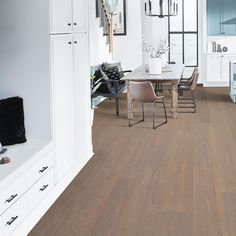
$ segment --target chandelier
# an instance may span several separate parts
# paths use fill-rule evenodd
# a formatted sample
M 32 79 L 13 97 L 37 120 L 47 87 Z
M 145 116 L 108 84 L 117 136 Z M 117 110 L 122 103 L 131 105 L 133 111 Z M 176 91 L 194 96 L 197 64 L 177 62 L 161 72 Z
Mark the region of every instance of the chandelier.
M 158 8 L 159 6 L 159 14 L 153 14 L 152 9 L 153 8 L 152 4 L 152 0 L 145 0 L 145 13 L 147 16 L 154 17 L 158 17 L 162 18 L 166 17 L 177 16 L 178 14 L 178 5 L 177 0 L 167 0 L 168 5 L 167 6 L 167 10 L 168 14 L 164 14 L 164 5 L 163 0 L 157 0 L 155 1 L 159 1 Z

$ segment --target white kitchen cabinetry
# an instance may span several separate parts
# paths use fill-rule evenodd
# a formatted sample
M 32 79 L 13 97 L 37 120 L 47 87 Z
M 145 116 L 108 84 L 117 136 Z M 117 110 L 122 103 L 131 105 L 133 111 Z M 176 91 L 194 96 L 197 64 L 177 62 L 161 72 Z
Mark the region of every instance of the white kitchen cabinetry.
M 74 51 L 74 46 L 73 37 L 69 35 L 61 35 L 57 36 L 52 36 L 52 69 L 53 79 L 54 101 L 54 115 L 56 119 L 54 124 L 55 128 L 54 137 L 55 135 L 56 151 L 57 160 L 56 163 L 56 176 L 58 180 L 64 176 L 70 169 L 74 162 L 75 158 L 75 115 L 74 84 L 74 73 L 73 75 L 74 65 L 73 59 Z
M 74 45 L 74 65 L 75 87 L 76 92 L 75 95 L 75 104 L 76 110 L 75 108 L 76 126 L 76 160 L 78 161 L 85 156 L 84 154 L 90 149 L 89 144 L 91 144 L 91 135 L 92 137 L 91 130 L 90 114 L 91 108 L 90 110 L 91 104 L 90 91 L 89 74 L 90 72 L 88 62 L 89 64 L 89 53 L 84 49 L 88 48 L 88 42 L 87 38 L 85 34 L 75 35 L 73 39 Z M 84 111 L 82 116 L 81 111 Z M 82 160 L 85 161 L 87 160 Z
M 1 98 L 19 96 L 24 99 L 25 121 L 28 143 L 9 146 L 6 155 L 11 158 L 11 163 L 5 166 L 0 166 L 0 235 L 27 235 L 38 221 L 65 189 L 92 156 L 92 145 L 90 119 L 90 78 L 88 30 L 88 1 L 82 0 L 43 0 L 39 1 L 25 0 L 10 0 L 0 4 L 0 79 L 1 83 L 0 90 Z
M 219 83 L 223 81 L 222 72 L 222 56 L 220 55 L 209 55 L 211 56 L 207 56 L 207 82 L 210 83 Z
M 54 94 L 54 111 L 55 117 L 59 117 L 55 121 L 55 131 L 56 153 L 57 158 L 56 167 L 56 177 L 58 181 L 68 172 L 75 162 L 83 161 L 84 154 L 89 150 L 91 143 L 90 109 L 90 94 L 88 52 L 88 43 L 87 34 L 82 33 L 74 35 L 69 34 L 61 35 L 55 35 L 51 36 L 52 46 L 52 67 Z
M 236 56 L 232 54 L 220 54 L 214 53 L 216 54 L 207 54 L 206 57 L 206 79 L 204 84 L 205 86 L 214 87 L 222 86 L 223 87 L 227 87 L 229 86 L 230 66 L 230 61 L 235 58 L 236 58 Z
M 87 30 L 87 12 L 83 10 L 88 8 L 87 7 L 87 1 L 83 0 L 51 0 L 51 34 L 65 33 L 82 32 L 86 32 Z

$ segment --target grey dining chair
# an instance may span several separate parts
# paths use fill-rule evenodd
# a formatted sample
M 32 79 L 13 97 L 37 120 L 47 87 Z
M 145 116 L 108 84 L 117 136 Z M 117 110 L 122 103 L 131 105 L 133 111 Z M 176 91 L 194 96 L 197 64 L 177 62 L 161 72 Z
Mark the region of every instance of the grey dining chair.
M 133 115 L 134 102 L 136 101 L 141 103 L 142 107 L 142 120 L 136 122 L 132 124 L 131 125 L 131 120 L 129 117 L 129 127 L 131 127 L 136 124 L 144 121 L 144 103 L 153 103 L 153 129 L 155 129 L 158 127 L 167 123 L 167 117 L 164 96 L 158 96 L 156 95 L 153 87 L 151 82 L 147 81 L 141 82 L 136 82 L 130 81 L 129 84 L 129 93 L 131 100 L 131 105 L 130 110 L 131 108 L 131 112 Z M 157 102 L 158 103 L 162 103 L 163 105 L 164 112 L 165 116 L 165 121 L 159 125 L 155 125 L 156 107 Z
M 190 92 L 190 98 L 185 98 L 184 95 L 181 99 L 179 96 L 179 108 L 183 108 L 186 110 L 180 111 L 180 110 L 177 112 L 182 113 L 196 113 L 197 106 L 196 103 L 195 89 L 196 89 L 199 76 L 199 72 L 197 68 L 195 68 L 195 69 L 192 76 L 189 80 L 183 81 L 182 82 L 180 81 L 178 89 L 179 89 L 179 93 L 189 92 Z

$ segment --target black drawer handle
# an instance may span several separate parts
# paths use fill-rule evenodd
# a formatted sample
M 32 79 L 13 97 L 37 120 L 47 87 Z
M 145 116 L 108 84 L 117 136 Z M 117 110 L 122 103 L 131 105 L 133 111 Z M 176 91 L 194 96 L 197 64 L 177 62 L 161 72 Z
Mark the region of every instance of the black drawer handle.
M 74 25 L 76 26 L 77 24 L 75 21 Z
M 71 45 L 72 43 L 73 42 L 69 42 L 67 43 Z
M 48 166 L 44 167 L 40 170 L 39 169 L 39 173 L 42 173 L 48 169 Z
M 19 216 L 14 216 L 16 217 L 12 217 L 11 220 L 6 223 L 6 225 L 10 226 L 18 217 Z
M 40 191 L 44 192 L 43 191 L 50 185 L 46 184 L 48 185 L 43 185 L 42 189 L 41 187 L 40 190 Z
M 16 195 L 11 195 L 11 197 L 4 202 L 9 203 L 15 199 L 18 195 L 19 194 L 14 194 Z
M 77 44 L 77 41 L 74 41 L 75 44 Z
M 71 26 L 73 24 L 69 23 L 68 22 L 68 26 Z

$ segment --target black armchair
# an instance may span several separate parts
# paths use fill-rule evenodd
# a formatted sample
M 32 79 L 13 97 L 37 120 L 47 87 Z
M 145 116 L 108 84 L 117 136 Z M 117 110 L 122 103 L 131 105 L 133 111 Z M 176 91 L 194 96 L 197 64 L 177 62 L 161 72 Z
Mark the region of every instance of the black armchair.
M 120 80 L 125 74 L 131 72 L 131 70 L 129 70 L 123 71 L 121 67 L 120 63 L 113 63 L 107 64 L 109 63 L 104 63 L 104 64 L 96 66 L 95 76 L 95 80 L 102 78 L 101 82 L 100 80 L 100 85 L 96 92 L 95 91 L 92 95 L 92 99 L 100 96 L 105 97 L 111 99 L 111 98 L 115 98 L 116 110 L 116 114 L 118 117 L 119 113 L 119 99 L 126 89 L 126 85 L 125 82 Z

